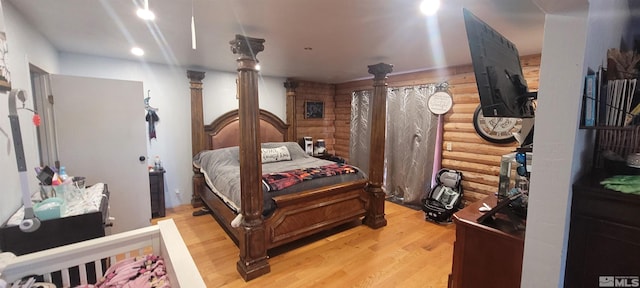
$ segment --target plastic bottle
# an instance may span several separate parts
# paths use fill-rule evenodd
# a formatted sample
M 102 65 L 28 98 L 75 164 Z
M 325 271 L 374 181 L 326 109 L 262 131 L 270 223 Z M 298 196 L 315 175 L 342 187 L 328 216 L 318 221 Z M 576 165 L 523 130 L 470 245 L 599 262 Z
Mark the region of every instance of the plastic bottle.
M 64 166 L 61 166 L 59 170 L 59 177 L 61 182 L 64 182 L 69 178 L 67 172 L 66 174 L 66 170 Z
M 163 169 L 160 158 L 158 157 L 160 156 L 155 156 L 154 165 L 154 169 L 157 171 L 159 171 Z

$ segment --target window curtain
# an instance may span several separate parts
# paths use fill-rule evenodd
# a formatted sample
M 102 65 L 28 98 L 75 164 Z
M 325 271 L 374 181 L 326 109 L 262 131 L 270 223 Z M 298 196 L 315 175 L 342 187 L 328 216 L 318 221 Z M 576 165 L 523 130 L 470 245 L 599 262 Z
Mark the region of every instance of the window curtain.
M 437 116 L 431 113 L 427 107 L 427 100 L 436 90 L 436 84 L 431 85 L 394 88 L 389 88 L 387 92 L 387 100 L 384 178 L 383 189 L 391 201 L 408 206 L 419 206 L 421 200 L 430 189 L 432 176 L 437 127 Z M 370 130 L 370 114 L 369 103 L 371 95 L 371 91 L 359 91 L 352 94 L 352 100 L 350 154 L 350 162 L 368 172 Z
M 358 167 L 367 174 L 369 170 L 369 149 L 371 129 L 370 125 L 371 121 L 371 115 L 370 102 L 372 94 L 372 91 L 365 90 L 363 91 L 357 91 L 352 93 L 350 132 L 350 147 L 349 162 L 353 165 Z
M 431 184 L 437 127 L 437 116 L 429 111 L 427 105 L 427 100 L 436 90 L 436 84 L 396 88 L 390 88 L 387 95 L 387 126 L 385 150 L 385 173 L 384 190 L 390 196 L 390 200 L 401 204 L 418 206 L 430 188 Z

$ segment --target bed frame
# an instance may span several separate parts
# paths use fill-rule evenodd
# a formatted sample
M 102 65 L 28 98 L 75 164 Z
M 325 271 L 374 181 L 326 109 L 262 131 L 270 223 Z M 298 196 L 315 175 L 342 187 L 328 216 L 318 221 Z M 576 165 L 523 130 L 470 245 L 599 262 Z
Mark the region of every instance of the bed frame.
M 214 216 L 240 248 L 240 258 L 237 264 L 237 270 L 246 281 L 270 272 L 267 250 L 358 219 L 374 229 L 387 225 L 384 216 L 384 194 L 382 187 L 384 151 L 386 88 L 384 81 L 392 66 L 384 63 L 369 66 L 369 72 L 374 74 L 374 89 L 372 135 L 371 152 L 369 179 L 348 182 L 288 195 L 274 197 L 277 208 L 270 217 L 262 219 L 263 199 L 261 181 L 262 169 L 260 143 L 268 142 L 295 141 L 295 131 L 276 116 L 259 108 L 256 63 L 256 54 L 264 50 L 264 40 L 237 35 L 230 43 L 233 53 L 238 55 L 238 87 L 239 109 L 228 112 L 208 125 L 203 125 L 202 96 L 202 86 L 203 72 L 187 71 L 191 86 L 193 155 L 203 150 L 235 146 L 240 146 L 241 202 L 243 220 L 239 228 L 233 228 L 230 223 L 236 216 L 206 185 L 202 174 L 194 168 L 193 180 L 194 194 L 211 210 Z M 292 106 L 289 88 L 296 86 L 287 81 L 287 119 L 291 120 Z

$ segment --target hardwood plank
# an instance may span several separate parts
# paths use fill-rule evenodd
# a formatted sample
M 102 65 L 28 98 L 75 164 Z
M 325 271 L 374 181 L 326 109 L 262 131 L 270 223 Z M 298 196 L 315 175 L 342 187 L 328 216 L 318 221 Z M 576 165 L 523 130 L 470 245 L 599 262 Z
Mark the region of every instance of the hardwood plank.
M 185 205 L 167 209 L 165 218 L 153 218 L 154 225 L 160 219 L 173 218 L 202 276 L 208 287 L 387 287 L 399 286 L 406 287 L 445 287 L 452 266 L 453 244 L 455 237 L 455 224 L 439 225 L 424 220 L 424 213 L 389 202 L 385 202 L 388 226 L 374 230 L 364 225 L 360 225 L 318 237 L 295 242 L 278 251 L 270 251 L 271 272 L 249 282 L 245 282 L 236 271 L 236 263 L 239 250 L 210 215 L 195 217 L 190 214 L 195 210 L 189 205 Z

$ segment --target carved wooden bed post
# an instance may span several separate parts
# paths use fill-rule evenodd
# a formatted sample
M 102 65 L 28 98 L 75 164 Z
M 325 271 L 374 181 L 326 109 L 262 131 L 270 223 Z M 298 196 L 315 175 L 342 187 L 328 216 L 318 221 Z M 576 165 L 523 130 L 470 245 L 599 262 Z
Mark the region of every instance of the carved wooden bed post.
M 190 81 L 191 110 L 192 140 L 192 157 L 202 150 L 206 148 L 205 140 L 205 136 L 202 132 L 204 129 L 203 106 L 202 102 L 203 102 L 202 92 L 203 88 L 202 81 L 205 76 L 205 72 L 187 70 L 187 76 Z M 203 205 L 199 195 L 198 195 L 196 191 L 200 191 L 204 187 L 195 187 L 203 185 L 204 181 L 196 181 L 194 178 L 193 183 L 194 187 L 193 188 L 191 203 L 194 208 L 199 207 Z M 203 174 L 195 173 L 199 177 L 203 178 Z M 193 172 L 196 172 L 195 167 Z
M 256 58 L 256 54 L 264 50 L 264 39 L 251 38 L 241 35 L 237 35 L 230 43 L 232 52 L 238 55 L 237 61 L 239 106 L 240 148 L 241 202 L 241 212 L 243 219 L 240 229 L 239 238 L 240 258 L 237 263 L 237 269 L 246 282 L 269 272 L 270 268 L 267 258 L 267 249 L 265 243 L 265 227 L 262 219 L 263 201 L 263 193 L 261 185 L 262 169 L 260 135 L 258 88 L 258 79 L 255 67 L 258 62 Z
M 297 141 L 296 109 L 296 92 L 295 90 L 298 86 L 298 82 L 293 81 L 289 79 L 283 84 L 286 89 L 286 117 L 287 117 L 286 121 L 289 126 L 288 131 L 288 137 L 289 141 Z
M 384 216 L 384 208 L 385 194 L 382 188 L 384 171 L 385 132 L 386 126 L 386 96 L 387 92 L 386 75 L 392 71 L 393 65 L 382 63 L 372 65 L 368 65 L 369 73 L 374 75 L 374 90 L 371 103 L 372 111 L 370 150 L 369 182 L 366 190 L 371 196 L 368 210 L 364 220 L 364 223 L 374 229 L 386 226 L 387 222 Z

